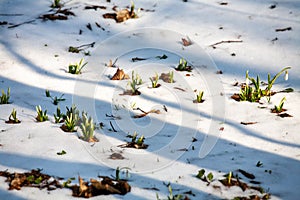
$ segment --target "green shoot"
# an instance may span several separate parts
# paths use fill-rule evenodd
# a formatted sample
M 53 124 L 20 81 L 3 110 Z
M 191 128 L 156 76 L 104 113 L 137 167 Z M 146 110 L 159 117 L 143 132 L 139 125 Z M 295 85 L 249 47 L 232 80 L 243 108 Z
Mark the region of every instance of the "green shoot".
M 9 103 L 10 93 L 10 88 L 8 88 L 7 91 L 6 95 L 3 89 L 2 92 L 2 96 L 0 98 L 0 104 L 8 104 Z
M 40 104 L 39 106 L 36 106 L 37 115 L 36 120 L 39 122 L 43 122 L 48 120 L 47 111 L 46 109 L 43 113 L 43 109 L 42 111 Z
M 80 127 L 82 131 L 83 135 L 83 139 L 88 142 L 93 141 L 94 136 L 95 124 L 93 123 L 93 119 L 90 117 L 88 118 L 86 113 L 84 112 L 82 112 L 82 124 L 81 122 Z
M 232 173 L 232 171 L 231 171 L 228 173 L 227 180 L 228 185 L 231 185 Z
M 269 72 L 268 75 L 268 85 L 266 89 L 265 90 L 265 95 L 270 95 L 271 93 L 271 89 L 276 80 L 281 74 L 285 72 L 285 80 L 287 80 L 288 70 L 292 68 L 290 67 L 286 67 L 284 68 L 271 79 L 270 76 Z
M 61 5 L 60 0 L 53 0 L 53 2 L 51 6 L 53 8 L 61 8 L 62 7 L 62 3 Z
M 64 124 L 68 132 L 74 132 L 76 131 L 75 128 L 76 125 L 75 118 L 73 115 L 73 113 L 70 113 L 70 115 L 67 115 L 65 120 L 65 124 Z
M 64 95 L 63 93 L 60 97 L 55 96 L 54 98 L 52 97 L 49 90 L 47 90 L 45 91 L 46 97 L 47 97 L 51 98 L 53 102 L 51 102 L 55 105 L 58 105 L 59 102 L 64 101 L 65 101 L 65 99 L 61 97 L 65 96 Z
M 138 146 L 142 146 L 144 142 L 144 138 L 145 140 L 144 135 L 143 135 L 139 138 L 138 139 L 136 143 Z
M 81 71 L 83 68 L 87 63 L 87 62 L 83 64 L 84 60 L 83 58 L 78 62 L 80 63 L 70 64 L 68 67 L 69 70 L 67 71 L 72 74 L 81 74 Z
M 200 170 L 199 170 L 197 175 L 196 176 L 197 178 L 202 179 L 205 173 L 205 171 L 206 170 L 202 169 Z
M 271 98 L 272 92 L 271 90 L 273 85 L 278 77 L 283 73 L 285 73 L 285 80 L 289 79 L 288 78 L 288 69 L 292 68 L 290 67 L 286 67 L 283 69 L 278 73 L 271 79 L 271 77 L 269 73 L 268 74 L 268 84 L 266 88 L 265 89 L 261 89 L 260 86 L 261 82 L 259 77 L 258 75 L 256 79 L 249 77 L 249 73 L 250 72 L 246 71 L 246 85 L 242 87 L 240 92 L 239 95 L 239 100 L 241 101 L 258 102 L 262 97 L 266 97 L 269 103 Z M 249 84 L 249 80 L 254 86 L 255 87 L 251 87 Z M 287 90 L 287 92 L 290 92 L 290 90 Z
M 137 134 L 136 130 L 132 136 L 131 135 L 132 139 L 132 143 L 135 143 L 137 138 Z
M 141 85 L 142 84 L 142 80 L 138 74 L 136 74 L 135 76 L 134 71 L 132 71 L 132 78 L 130 82 L 128 84 L 130 85 L 132 94 L 135 95 L 140 93 L 138 90 L 138 89 L 137 85 Z
M 286 99 L 287 98 L 283 97 L 280 102 L 278 106 L 275 105 L 274 109 L 276 113 L 279 113 L 283 111 L 283 107 L 284 103 L 286 100 Z
M 197 93 L 197 98 L 196 99 L 197 103 L 201 103 L 204 102 L 203 97 L 204 91 L 199 91 L 198 95 Z
M 173 83 L 174 81 L 174 73 L 175 72 L 171 71 L 169 73 L 169 83 Z
M 71 105 L 73 106 L 70 108 L 66 107 L 67 111 L 65 117 L 64 115 L 65 120 L 68 115 L 70 119 L 71 114 L 72 116 L 72 117 L 75 123 L 75 125 L 78 125 L 79 119 L 79 112 L 76 107 L 75 105 Z
M 56 112 L 56 114 L 54 114 L 55 123 L 59 123 L 63 120 L 63 116 L 64 116 L 59 107 L 57 107 Z
M 188 72 L 192 71 L 192 67 L 190 66 L 188 66 L 187 61 L 183 58 L 182 57 L 179 61 L 179 63 L 177 67 L 176 69 L 175 67 L 176 70 L 181 71 L 188 71 Z
M 152 84 L 152 88 L 156 88 L 159 87 L 158 81 L 159 77 L 157 73 L 156 73 L 155 77 L 149 78 Z
M 213 179 L 213 174 L 210 172 L 207 176 L 208 181 L 211 182 Z
M 13 109 L 9 117 L 9 121 L 15 123 L 20 123 L 21 122 L 17 117 L 17 112 L 13 107 Z

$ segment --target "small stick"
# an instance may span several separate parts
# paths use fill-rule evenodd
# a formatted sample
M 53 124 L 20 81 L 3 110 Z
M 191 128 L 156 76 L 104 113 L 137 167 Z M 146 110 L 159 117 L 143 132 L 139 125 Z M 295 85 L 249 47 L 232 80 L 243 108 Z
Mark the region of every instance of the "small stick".
M 14 28 L 24 24 L 28 24 L 34 22 L 35 20 L 36 19 L 32 20 L 21 23 L 7 27 L 10 28 Z
M 86 46 L 88 47 L 91 46 L 89 47 L 94 47 L 95 43 L 96 42 L 91 42 L 93 43 L 85 44 L 77 47 L 75 47 L 79 49 Z
M 274 30 L 277 32 L 290 31 L 292 30 L 292 27 L 288 27 L 286 28 L 281 28 Z
M 113 131 L 116 132 L 117 132 L 113 126 L 111 121 L 110 120 L 110 125 Z
M 244 41 L 242 40 L 225 40 L 218 42 L 211 45 L 210 46 L 214 48 L 217 48 L 215 46 L 220 44 L 227 43 L 240 43 Z

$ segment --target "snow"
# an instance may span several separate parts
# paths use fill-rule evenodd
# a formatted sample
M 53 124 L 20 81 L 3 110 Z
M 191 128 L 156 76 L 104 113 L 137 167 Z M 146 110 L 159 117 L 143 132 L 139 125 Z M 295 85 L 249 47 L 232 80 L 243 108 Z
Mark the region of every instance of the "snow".
M 45 21 L 37 18 L 50 10 L 51 1 L 17 1 L 2 0 L 0 4 L 0 22 L 5 21 L 12 24 L 0 26 L 0 90 L 11 89 L 11 104 L 0 105 L 0 171 L 21 172 L 39 168 L 45 173 L 67 179 L 81 175 L 86 181 L 99 175 L 114 176 L 116 167 L 129 167 L 130 178 L 122 173 L 132 187 L 132 191 L 124 196 L 114 195 L 93 197 L 93 199 L 156 199 L 156 193 L 161 198 L 167 198 L 168 188 L 164 185 L 170 182 L 175 194 L 190 191 L 196 196 L 188 195 L 190 199 L 228 199 L 258 193 L 251 190 L 243 191 L 236 187 L 227 188 L 217 181 L 209 185 L 195 177 L 201 168 L 213 173 L 216 180 L 230 171 L 244 170 L 255 175 L 261 186 L 271 194 L 272 199 L 295 199 L 299 198 L 300 148 L 300 110 L 300 72 L 299 68 L 300 48 L 299 32 L 300 28 L 300 1 L 229 0 L 227 5 L 220 5 L 220 1 L 198 0 L 180 1 L 135 1 L 136 8 L 156 10 L 152 12 L 139 11 L 139 18 L 117 23 L 110 19 L 103 19 L 102 14 L 112 11 L 114 4 L 121 8 L 130 5 L 129 1 L 114 1 L 110 2 L 91 0 L 85 1 L 77 0 L 65 1 L 65 7 L 76 13 L 66 21 Z M 57 109 L 45 95 L 46 88 L 55 96 L 65 95 L 66 101 L 58 103 L 63 112 L 74 103 L 81 110 L 85 110 L 97 123 L 104 122 L 104 128 L 96 130 L 97 143 L 88 143 L 77 138 L 82 132 L 64 133 L 54 121 L 53 114 Z M 253 78 L 257 75 L 266 83 L 268 73 L 274 75 L 286 66 L 291 66 L 288 82 L 284 80 L 284 75 L 278 78 L 272 90 L 279 91 L 292 86 L 293 93 L 279 93 L 273 96 L 270 103 L 263 99 L 263 104 L 235 101 L 229 97 L 240 89 L 232 84 L 245 82 L 246 69 Z M 48 191 L 31 188 L 9 191 L 4 177 L 0 177 L 0 199 L 75 199 L 67 189 Z M 140 87 L 141 96 L 119 96 L 128 88 L 128 81 L 109 81 L 117 68 L 108 68 L 104 64 L 117 58 L 117 65 L 130 75 L 133 70 L 141 76 L 144 82 Z M 134 132 L 146 136 L 145 143 L 149 145 L 148 149 L 123 149 L 117 146 L 131 140 L 125 136 Z M 173 70 L 175 83 L 166 83 L 160 80 L 161 87 L 152 89 L 149 77 Z M 68 65 L 79 61 L 83 56 L 88 63 L 79 76 L 66 73 Z M 287 100 L 283 106 L 292 117 L 280 118 L 270 111 L 284 96 Z M 87 49 L 92 56 L 67 52 L 69 46 L 79 46 L 96 41 L 95 47 Z M 174 69 L 182 56 L 195 67 L 192 72 L 178 72 Z M 37 104 L 48 111 L 49 121 L 40 123 L 35 122 Z M 146 118 L 132 119 L 133 115 L 142 113 L 132 109 L 134 105 L 144 110 L 159 109 L 161 114 L 150 113 Z M 4 123 L 14 107 L 22 124 L 13 125 Z M 196 91 L 204 90 L 204 103 L 195 105 Z M 85 5 L 107 5 L 107 10 L 84 10 Z M 113 160 L 108 158 L 114 152 L 121 153 L 125 160 Z M 222 43 L 213 48 L 209 45 L 226 40 L 243 40 L 238 43 Z M 192 40 L 193 45 L 184 47 L 180 39 L 188 37 Z M 277 28 L 293 27 L 291 31 L 275 32 Z M 35 21 L 12 28 L 7 28 L 13 24 L 17 24 L 31 20 Z M 132 62 L 132 57 L 148 58 L 144 61 Z M 160 60 L 155 57 L 167 54 L 168 59 Z M 56 154 L 64 149 L 68 154 L 60 156 Z M 111 114 L 121 119 L 108 118 L 104 114 Z M 109 131 L 111 121 L 117 132 Z M 246 126 L 239 122 L 258 122 Z M 255 167 L 258 161 L 263 163 L 263 167 Z M 101 25 L 105 30 L 98 28 L 95 22 Z M 92 27 L 92 31 L 85 26 L 89 23 Z M 215 74 L 220 69 L 224 74 Z M 198 141 L 192 142 L 193 136 Z M 268 8 L 274 4 L 276 8 Z

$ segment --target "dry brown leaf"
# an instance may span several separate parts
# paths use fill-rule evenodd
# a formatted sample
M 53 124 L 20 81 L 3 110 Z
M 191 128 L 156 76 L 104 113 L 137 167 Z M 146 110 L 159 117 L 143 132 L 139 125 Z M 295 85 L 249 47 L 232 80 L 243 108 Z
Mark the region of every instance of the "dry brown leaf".
M 126 74 L 125 73 L 123 70 L 118 68 L 116 72 L 111 79 L 112 80 L 120 80 L 129 79 L 129 76 Z
M 86 198 L 86 195 L 88 188 L 86 184 L 80 176 L 78 176 L 79 184 L 79 195 L 81 196 L 83 193 Z
M 182 39 L 183 46 L 190 46 L 192 43 L 190 39 L 189 38 L 188 36 L 187 39 L 183 38 Z

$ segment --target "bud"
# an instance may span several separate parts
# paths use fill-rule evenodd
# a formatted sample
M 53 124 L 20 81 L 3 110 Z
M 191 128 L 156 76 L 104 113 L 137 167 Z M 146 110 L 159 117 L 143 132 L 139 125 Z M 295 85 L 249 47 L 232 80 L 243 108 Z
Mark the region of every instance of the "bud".
M 287 81 L 288 79 L 288 71 L 285 71 L 285 75 L 284 80 Z
M 248 86 L 250 82 L 249 77 L 249 71 L 247 69 L 246 74 L 246 86 Z

